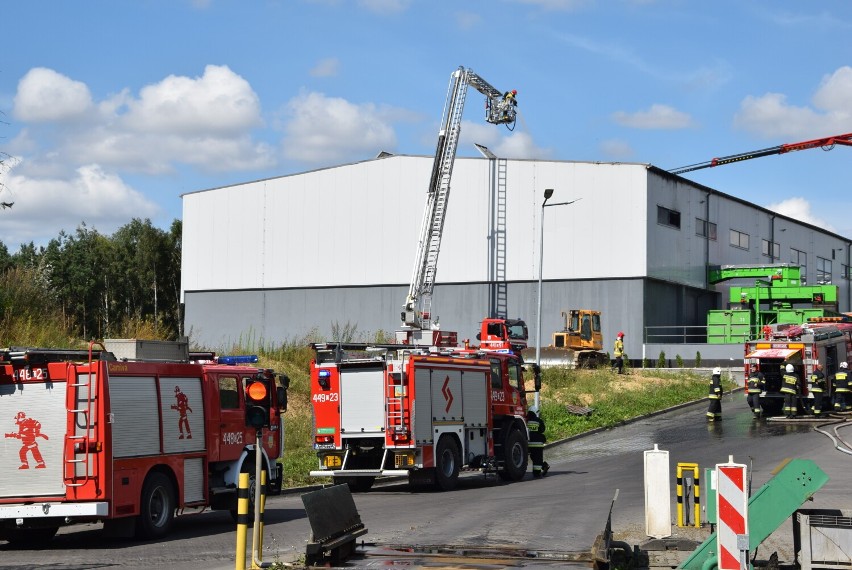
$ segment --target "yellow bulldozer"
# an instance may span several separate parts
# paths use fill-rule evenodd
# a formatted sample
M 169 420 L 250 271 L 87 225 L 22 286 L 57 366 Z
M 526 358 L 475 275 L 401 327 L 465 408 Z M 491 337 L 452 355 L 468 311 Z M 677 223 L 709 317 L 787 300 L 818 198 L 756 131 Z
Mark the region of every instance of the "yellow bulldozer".
M 541 367 L 592 368 L 609 365 L 609 359 L 606 353 L 602 352 L 603 344 L 601 329 L 601 316 L 600 311 L 584 309 L 573 309 L 561 312 L 564 322 L 563 330 L 552 333 L 552 341 L 550 346 L 540 348 Z M 530 347 L 523 350 L 522 354 L 525 361 L 534 363 L 536 355 L 536 347 Z

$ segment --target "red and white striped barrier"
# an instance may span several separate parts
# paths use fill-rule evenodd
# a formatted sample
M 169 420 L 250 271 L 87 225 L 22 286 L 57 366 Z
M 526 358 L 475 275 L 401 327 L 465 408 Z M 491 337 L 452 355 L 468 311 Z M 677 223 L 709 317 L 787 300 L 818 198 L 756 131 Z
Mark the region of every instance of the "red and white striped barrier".
M 741 547 L 748 551 L 747 535 L 748 531 L 748 498 L 746 465 L 733 463 L 733 457 L 730 457 L 728 464 L 716 464 L 718 526 L 717 531 L 717 557 L 719 570 L 740 570 L 746 562 L 742 560 L 740 555 Z M 737 537 L 743 537 L 742 542 Z

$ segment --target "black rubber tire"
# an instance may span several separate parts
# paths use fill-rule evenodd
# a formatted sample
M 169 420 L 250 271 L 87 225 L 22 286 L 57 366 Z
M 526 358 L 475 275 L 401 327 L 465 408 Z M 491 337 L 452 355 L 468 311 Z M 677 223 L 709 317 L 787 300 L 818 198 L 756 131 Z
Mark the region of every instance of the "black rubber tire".
M 435 456 L 435 484 L 438 489 L 444 491 L 451 491 L 457 488 L 460 468 L 460 453 L 455 439 L 450 436 L 443 436 L 439 440 Z
M 170 531 L 174 523 L 176 507 L 175 490 L 169 477 L 159 472 L 153 472 L 147 476 L 142 490 L 140 506 L 140 513 L 137 518 L 136 531 L 137 538 L 147 540 L 160 538 L 166 536 Z
M 375 477 L 365 476 L 336 476 L 332 478 L 335 485 L 344 484 L 348 485 L 350 492 L 355 493 L 367 492 L 371 489 L 375 481 Z
M 503 444 L 502 448 L 503 458 L 503 466 L 499 473 L 501 478 L 507 481 L 520 481 L 525 476 L 528 465 L 528 448 L 526 438 L 517 427 L 513 427 L 509 431 Z
M 46 527 L 42 528 L 18 529 L 10 529 L 0 530 L 0 540 L 5 540 L 15 547 L 33 547 L 42 548 L 46 547 L 46 543 L 52 539 L 58 531 L 58 527 Z

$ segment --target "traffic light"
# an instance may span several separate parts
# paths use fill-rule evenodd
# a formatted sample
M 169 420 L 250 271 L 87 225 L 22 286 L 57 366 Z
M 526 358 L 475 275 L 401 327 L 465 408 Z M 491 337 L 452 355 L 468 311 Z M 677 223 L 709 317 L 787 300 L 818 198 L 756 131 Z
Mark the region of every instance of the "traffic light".
M 259 372 L 254 378 L 248 380 L 245 390 L 246 407 L 245 412 L 245 416 L 246 426 L 251 428 L 260 429 L 270 426 L 271 404 L 271 391 L 274 386 L 274 380 L 265 376 L 263 372 Z

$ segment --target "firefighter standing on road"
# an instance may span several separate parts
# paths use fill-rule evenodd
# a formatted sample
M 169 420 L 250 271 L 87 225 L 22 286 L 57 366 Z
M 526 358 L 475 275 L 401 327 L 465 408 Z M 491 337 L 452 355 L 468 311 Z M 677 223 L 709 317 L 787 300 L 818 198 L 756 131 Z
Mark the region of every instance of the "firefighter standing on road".
M 763 375 L 758 369 L 757 364 L 752 364 L 750 368 L 750 373 L 747 382 L 747 401 L 753 412 L 753 416 L 756 418 L 760 417 L 761 412 L 760 399 L 760 395 L 765 386 L 765 380 Z
M 613 352 L 615 359 L 613 370 L 617 370 L 618 374 L 623 374 L 623 366 L 624 344 L 623 342 L 624 334 L 623 332 L 619 332 L 616 339 L 614 343 Z
M 799 380 L 795 373 L 794 366 L 788 363 L 785 368 L 785 373 L 782 378 L 782 382 L 780 391 L 784 396 L 783 412 L 786 418 L 794 418 L 797 412 L 797 402 L 798 396 Z
M 810 377 L 810 391 L 813 395 L 812 414 L 815 416 L 820 416 L 823 408 L 823 398 L 826 385 L 826 381 L 820 364 L 816 364 L 813 372 Z
M 530 458 L 533 464 L 533 477 L 538 478 L 546 475 L 550 466 L 543 459 L 544 445 L 546 441 L 545 432 L 545 423 L 536 413 L 535 408 L 531 408 L 527 414 L 527 425 L 529 433 L 529 452 Z
M 709 390 L 709 404 L 707 414 L 706 413 L 708 421 L 712 421 L 721 420 L 722 414 L 721 398 L 723 392 L 721 384 L 721 368 L 716 366 L 713 370 Z
M 847 362 L 843 361 L 839 366 L 840 368 L 834 376 L 834 411 L 839 412 L 845 412 L 847 407 L 847 399 L 850 392 L 849 380 L 847 376 L 848 370 Z

